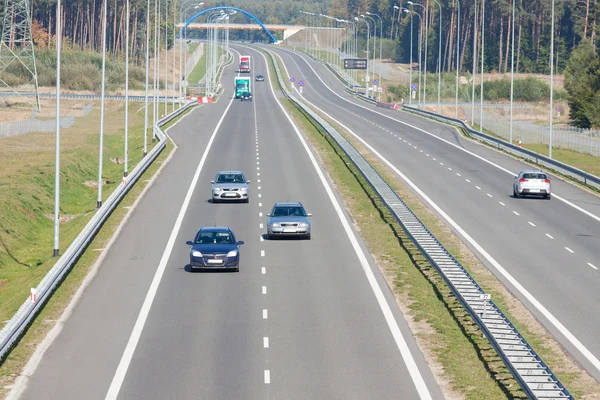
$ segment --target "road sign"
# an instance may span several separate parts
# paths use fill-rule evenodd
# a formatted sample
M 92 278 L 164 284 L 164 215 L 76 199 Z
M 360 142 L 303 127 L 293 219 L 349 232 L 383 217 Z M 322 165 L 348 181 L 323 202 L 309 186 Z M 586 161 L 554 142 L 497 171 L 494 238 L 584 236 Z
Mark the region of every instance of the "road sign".
M 418 84 L 414 83 L 411 85 L 411 90 L 416 91 L 418 87 Z
M 561 106 L 558 106 L 557 109 L 558 112 L 560 113 L 562 110 Z
M 348 59 L 344 59 L 344 69 L 351 69 L 366 70 L 367 68 L 367 60 L 366 58 L 356 59 L 352 58 L 354 59 L 346 58 Z
M 295 78 L 293 77 L 291 77 L 290 80 L 290 82 L 293 82 L 291 83 L 295 82 Z
M 298 83 L 298 84 L 300 87 L 304 86 L 304 81 L 302 80 L 301 79 Z
M 378 84 L 378 80 L 374 79 L 376 80 L 373 80 L 373 85 L 377 85 Z

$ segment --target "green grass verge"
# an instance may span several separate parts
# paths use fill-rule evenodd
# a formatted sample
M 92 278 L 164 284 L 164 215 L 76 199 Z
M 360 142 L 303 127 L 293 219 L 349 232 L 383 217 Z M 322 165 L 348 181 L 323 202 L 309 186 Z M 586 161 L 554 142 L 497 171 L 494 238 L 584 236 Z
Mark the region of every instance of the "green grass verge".
M 491 346 L 436 272 L 421 255 L 374 192 L 345 155 L 323 130 L 290 102 L 284 99 L 286 107 L 313 145 L 340 193 L 364 240 L 393 291 L 414 332 L 421 348 L 436 371 L 444 371 L 438 374 L 438 379 L 447 396 L 456 395 L 470 399 L 497 398 L 526 398 Z M 596 381 L 576 366 L 536 320 L 475 257 L 452 231 L 431 211 L 383 164 L 364 148 L 346 135 L 351 142 L 384 178 L 428 228 L 467 269 L 517 327 L 575 396 L 599 396 L 600 386 Z M 274 57 L 281 67 L 280 60 Z
M 206 72 L 206 56 L 204 52 L 195 66 L 191 73 L 189 73 L 187 81 L 191 84 L 196 84 L 205 76 Z
M 198 48 L 200 43 L 198 42 L 192 42 L 188 44 L 188 53 L 192 53 Z

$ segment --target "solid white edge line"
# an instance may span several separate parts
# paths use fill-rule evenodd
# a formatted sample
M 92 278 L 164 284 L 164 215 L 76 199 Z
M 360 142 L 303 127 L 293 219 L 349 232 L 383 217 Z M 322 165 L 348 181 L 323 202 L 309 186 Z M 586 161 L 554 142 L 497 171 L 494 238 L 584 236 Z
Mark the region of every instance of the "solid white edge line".
M 503 267 L 477 242 L 434 202 L 419 188 L 390 162 L 364 140 L 340 122 L 329 115 L 322 110 L 305 100 L 315 108 L 339 125 L 344 128 L 381 160 L 399 176 L 433 208 L 462 236 L 506 279 L 571 343 L 599 372 L 600 370 L 600 360 L 592 353 L 547 309 L 522 285 Z M 326 86 L 319 76 L 313 69 L 314 73 L 321 81 Z M 448 143 L 462 150 L 467 151 L 451 143 Z M 495 166 L 495 164 L 484 159 L 483 160 Z M 415 127 L 417 129 L 428 134 L 427 132 Z M 549 238 L 554 239 L 550 235 L 546 234 Z M 472 154 L 480 159 L 482 157 Z M 499 166 L 497 167 L 501 169 L 508 171 Z M 348 102 L 348 101 L 336 94 L 339 97 Z M 411 126 L 411 125 L 401 122 L 405 125 Z
M 26 388 L 29 379 L 37 369 L 46 352 L 62 331 L 65 324 L 72 314 L 87 288 L 94 278 L 112 246 L 115 243 L 127 222 L 132 216 L 133 212 L 160 175 L 163 170 L 173 157 L 179 147 L 177 145 L 167 133 L 171 129 L 183 119 L 192 114 L 193 110 L 191 112 L 183 116 L 172 125 L 165 129 L 168 138 L 174 146 L 170 153 L 144 188 L 136 200 L 131 206 L 109 241 L 106 245 L 77 290 L 61 315 L 54 325 L 39 344 L 19 375 L 12 386 L 10 392 L 6 395 L 5 400 L 15 400 L 19 398 Z M 200 105 L 193 108 L 200 108 Z
M 333 192 L 333 191 L 304 137 L 275 94 L 270 78 L 270 71 L 267 69 L 272 94 L 284 114 L 288 119 L 311 161 L 314 168 L 344 228 L 344 230 L 359 260 L 363 270 L 371 287 L 389 328 L 417 391 L 421 399 L 428 400 L 433 399 L 405 339 L 402 334 L 389 305 L 378 283 L 366 257 L 350 224 Z M 290 76 L 284 62 L 283 64 L 288 76 Z M 267 63 L 265 55 L 261 51 L 261 54 Z
M 225 110 L 208 142 L 207 146 L 203 154 L 189 188 L 170 236 L 166 247 L 137 319 L 116 371 L 104 400 L 114 399 L 117 398 L 141 335 L 167 264 L 174 246 L 176 238 L 179 232 L 201 172 L 209 153 L 215 138 L 233 102 L 234 96 Z
M 348 100 L 339 95 L 328 86 L 325 83 L 310 64 L 306 60 L 302 55 L 297 54 L 308 66 L 327 89 L 339 98 L 346 102 L 399 123 L 412 128 L 426 134 L 474 157 L 479 159 L 484 162 L 513 176 L 517 175 L 509 170 L 475 153 L 425 130 L 387 115 Z M 573 208 L 600 222 L 600 217 L 562 197 L 553 192 L 552 195 L 559 200 Z M 525 163 L 522 159 L 517 161 Z M 480 142 L 473 140 L 475 144 Z

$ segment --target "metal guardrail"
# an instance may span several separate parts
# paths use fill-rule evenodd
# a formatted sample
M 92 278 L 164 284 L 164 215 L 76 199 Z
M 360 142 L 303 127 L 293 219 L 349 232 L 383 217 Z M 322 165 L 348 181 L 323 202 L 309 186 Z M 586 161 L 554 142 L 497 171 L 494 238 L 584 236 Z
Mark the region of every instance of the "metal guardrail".
M 463 129 L 471 136 L 500 150 L 502 150 L 559 173 L 572 178 L 578 181 L 600 190 L 600 177 L 591 174 L 587 172 L 535 152 L 513 144 L 507 141 L 474 130 L 467 125 L 462 121 L 456 119 L 431 112 L 404 105 L 403 108 L 411 112 L 429 117 L 438 120 L 442 122 L 451 124 Z
M 49 299 L 54 291 L 63 280 L 85 250 L 94 237 L 119 203 L 166 146 L 167 138 L 166 134 L 161 130 L 161 126 L 169 122 L 190 108 L 196 105 L 198 101 L 191 101 L 179 109 L 169 114 L 154 126 L 154 131 L 159 141 L 133 169 L 128 176 L 109 196 L 80 233 L 48 272 L 37 286 L 37 298 L 34 303 L 28 298 L 22 305 L 7 324 L 0 331 L 0 361 L 5 359 L 13 347 L 33 321 L 38 313 Z
M 101 99 L 101 95 L 91 94 L 60 94 L 61 99 Z M 10 92 L 0 92 L 0 97 L 35 97 L 35 93 L 31 92 L 16 93 Z M 183 101 L 177 97 L 165 96 L 158 96 L 158 102 L 162 102 L 166 101 L 171 102 L 178 102 Z M 105 100 L 125 100 L 125 96 L 119 95 L 105 95 Z M 145 96 L 129 96 L 129 101 L 134 102 L 145 102 Z M 57 94 L 53 93 L 40 93 L 39 98 L 55 98 Z M 149 102 L 153 102 L 153 97 L 149 95 Z
M 483 333 L 528 397 L 532 399 L 573 399 L 573 397 L 508 319 L 462 265 L 443 246 L 376 171 L 350 142 L 325 120 L 295 97 L 288 90 L 272 53 L 268 50 L 284 95 L 320 125 L 344 152 L 369 183 L 401 226 L 404 231 L 421 253 L 437 271 Z

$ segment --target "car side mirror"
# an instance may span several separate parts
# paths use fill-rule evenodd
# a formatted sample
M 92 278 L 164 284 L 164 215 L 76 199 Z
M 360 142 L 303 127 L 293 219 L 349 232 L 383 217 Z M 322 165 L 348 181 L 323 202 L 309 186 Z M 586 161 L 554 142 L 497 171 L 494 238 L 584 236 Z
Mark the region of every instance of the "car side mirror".
M 270 214 L 266 214 L 267 217 L 270 217 L 272 215 Z
M 310 217 L 312 216 L 312 213 L 307 213 L 307 216 Z
M 250 184 L 252 182 L 250 181 L 246 181 L 246 184 Z
M 186 245 L 194 246 L 193 245 L 195 244 L 191 241 L 186 241 Z
M 211 184 L 215 184 L 215 183 L 214 179 L 212 182 L 211 180 Z
M 235 244 L 239 245 L 243 245 L 244 243 L 244 241 L 237 241 L 237 243 Z

